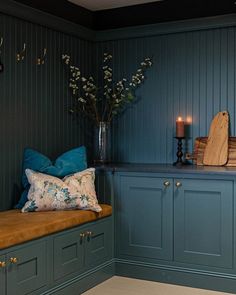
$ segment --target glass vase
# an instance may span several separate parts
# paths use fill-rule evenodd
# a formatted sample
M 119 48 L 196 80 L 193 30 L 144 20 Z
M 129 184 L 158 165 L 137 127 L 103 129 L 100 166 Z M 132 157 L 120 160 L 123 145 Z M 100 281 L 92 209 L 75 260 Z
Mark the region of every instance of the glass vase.
M 111 132 L 110 123 L 108 122 L 99 122 L 98 126 L 95 127 L 94 138 L 95 154 L 95 158 L 94 162 L 98 164 L 102 164 L 109 163 L 111 159 Z

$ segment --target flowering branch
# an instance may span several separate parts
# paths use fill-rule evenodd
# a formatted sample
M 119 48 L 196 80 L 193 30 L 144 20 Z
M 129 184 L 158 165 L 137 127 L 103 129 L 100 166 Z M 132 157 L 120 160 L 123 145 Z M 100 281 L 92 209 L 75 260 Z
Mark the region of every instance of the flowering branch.
M 81 72 L 79 68 L 71 64 L 69 55 L 62 55 L 62 58 L 65 63 L 70 69 L 70 78 L 69 86 L 72 90 L 72 94 L 76 99 L 76 107 L 70 111 L 73 113 L 76 112 L 80 112 L 86 115 L 98 125 L 100 121 L 111 122 L 114 116 L 124 109 L 128 103 L 132 102 L 135 98 L 135 90 L 145 81 L 145 71 L 152 66 L 152 62 L 151 58 L 146 58 L 142 61 L 138 70 L 133 74 L 130 82 L 125 78 L 115 83 L 113 80 L 113 74 L 111 66 L 112 59 L 112 55 L 108 53 L 104 53 L 103 68 L 102 66 L 104 85 L 102 90 L 95 85 L 92 75 L 88 78 L 81 76 Z

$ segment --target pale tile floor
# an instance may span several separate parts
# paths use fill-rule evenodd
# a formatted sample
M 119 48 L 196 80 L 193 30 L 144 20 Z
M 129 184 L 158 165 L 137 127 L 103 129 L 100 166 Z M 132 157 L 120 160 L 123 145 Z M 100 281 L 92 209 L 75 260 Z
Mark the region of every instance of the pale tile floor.
M 217 292 L 200 289 L 196 289 L 192 288 L 160 283 L 141 280 L 127 278 L 115 276 L 110 279 L 104 282 L 92 289 L 82 294 L 85 295 L 230 295 L 230 293 Z

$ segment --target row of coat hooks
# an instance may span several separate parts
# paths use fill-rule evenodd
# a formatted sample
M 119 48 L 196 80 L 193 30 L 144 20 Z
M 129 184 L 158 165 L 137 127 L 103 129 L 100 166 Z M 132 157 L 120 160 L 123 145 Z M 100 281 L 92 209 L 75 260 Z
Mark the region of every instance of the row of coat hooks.
M 27 47 L 25 42 L 23 45 L 23 49 L 19 52 L 16 55 L 16 59 L 17 63 L 21 62 L 25 59 L 26 55 L 26 53 Z M 44 48 L 42 55 L 36 59 L 36 65 L 40 66 L 45 64 L 45 61 L 47 53 L 47 48 Z M 2 54 L 1 49 L 3 45 L 4 40 L 2 36 L 0 39 L 0 55 Z M 0 72 L 4 71 L 3 70 L 3 65 L 0 59 Z

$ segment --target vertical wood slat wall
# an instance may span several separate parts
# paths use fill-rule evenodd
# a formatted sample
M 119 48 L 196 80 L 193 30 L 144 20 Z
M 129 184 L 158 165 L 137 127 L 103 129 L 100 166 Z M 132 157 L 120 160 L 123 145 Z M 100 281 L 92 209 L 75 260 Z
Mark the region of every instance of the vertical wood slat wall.
M 9 16 L 0 13 L 0 34 L 4 39 L 0 57 L 5 67 L 4 73 L 0 73 L 0 91 L 1 113 L 0 136 L 1 140 L 0 199 L 0 210 L 10 209 L 19 197 L 22 156 L 25 146 L 35 148 L 53 159 L 66 150 L 84 144 L 91 150 L 93 145 L 91 125 L 83 119 L 75 120 L 67 113 L 73 102 L 68 87 L 68 73 L 60 58 L 63 53 L 69 53 L 77 64 L 88 74 L 95 72 L 98 79 L 102 78 L 100 68 L 104 52 L 109 50 L 113 55 L 114 76 L 118 78 L 130 77 L 145 56 L 153 56 L 154 66 L 146 73 L 147 79 L 137 92 L 137 102 L 129 107 L 113 124 L 113 160 L 122 162 L 151 163 L 172 163 L 176 158 L 175 119 L 179 115 L 192 120 L 188 128 L 188 138 L 185 150 L 191 151 L 195 136 L 206 136 L 214 113 L 225 109 L 229 109 L 231 135 L 236 135 L 235 104 L 235 90 L 236 78 L 235 71 L 236 61 L 235 50 L 236 46 L 235 27 L 229 27 L 160 35 L 93 43 Z M 26 59 L 20 63 L 16 63 L 16 53 L 22 49 L 25 41 L 27 46 Z M 44 47 L 48 50 L 45 66 L 36 66 L 36 58 L 42 54 Z
M 147 79 L 137 92 L 137 102 L 129 107 L 121 116 L 114 121 L 113 128 L 113 160 L 120 162 L 143 163 L 171 163 L 176 159 L 175 119 L 180 115 L 185 119 L 190 119 L 191 121 L 188 127 L 188 139 L 185 144 L 185 150 L 192 151 L 194 139 L 198 136 L 206 136 L 214 114 L 222 110 L 228 110 L 230 114 L 230 131 L 232 136 L 236 136 L 235 102 L 236 98 L 235 88 L 236 82 L 235 70 L 236 66 L 236 48 L 235 27 L 224 27 L 226 28 L 211 29 L 180 33 L 167 34 L 156 36 L 109 41 L 97 43 L 97 58 L 101 56 L 104 51 L 110 51 L 113 55 L 113 62 L 114 76 L 118 78 L 130 77 L 144 57 L 153 56 L 154 66 L 146 72 Z
M 1 142 L 0 153 L 0 210 L 5 210 L 11 208 L 19 197 L 20 191 L 22 159 L 24 147 L 31 147 L 49 156 L 52 160 L 65 151 L 83 144 L 91 149 L 91 127 L 84 119 L 74 120 L 68 111 L 73 103 L 68 86 L 68 70 L 61 60 L 61 54 L 68 53 L 76 64 L 80 65 L 83 70 L 90 74 L 92 70 L 92 43 L 37 25 L 0 13 L 0 37 L 4 38 L 0 58 L 5 67 L 4 72 L 0 74 L 0 138 Z M 36 59 L 42 55 L 44 48 L 48 48 L 45 64 L 41 66 L 36 66 Z M 26 42 L 26 56 L 22 62 L 17 63 L 16 54 L 22 50 Z

